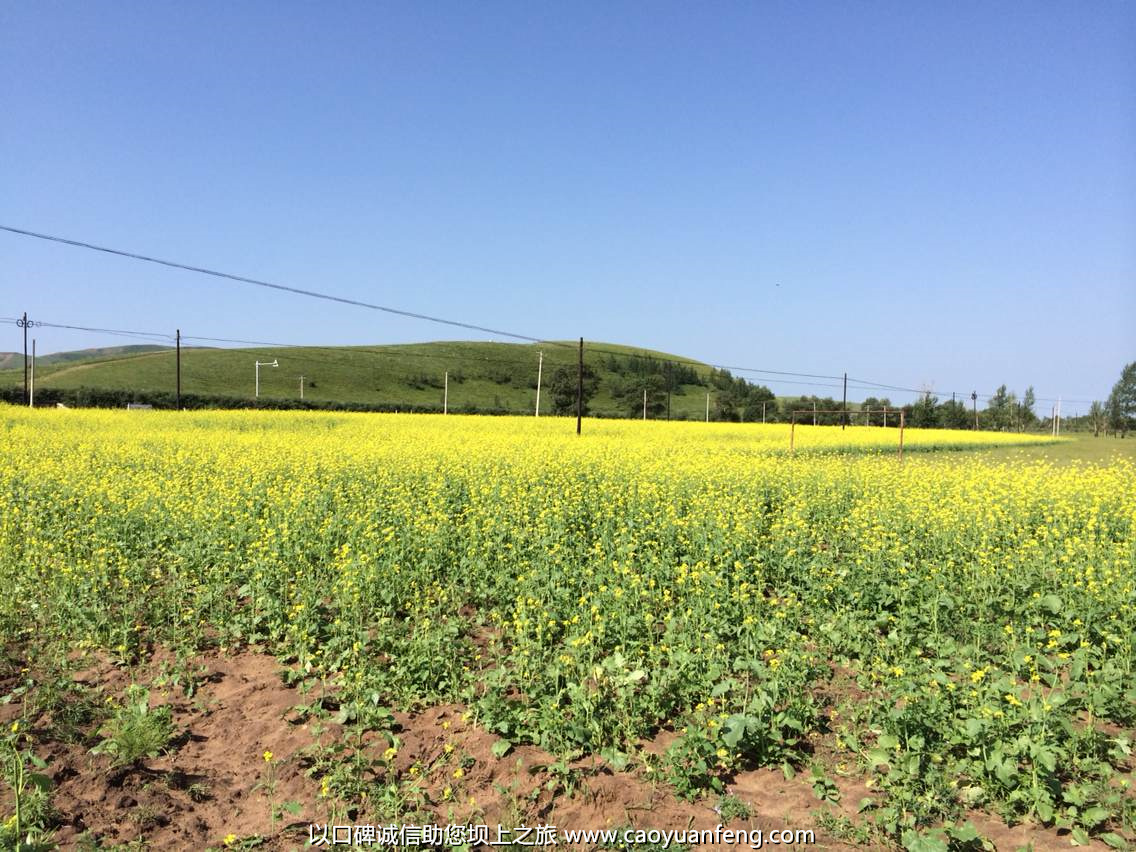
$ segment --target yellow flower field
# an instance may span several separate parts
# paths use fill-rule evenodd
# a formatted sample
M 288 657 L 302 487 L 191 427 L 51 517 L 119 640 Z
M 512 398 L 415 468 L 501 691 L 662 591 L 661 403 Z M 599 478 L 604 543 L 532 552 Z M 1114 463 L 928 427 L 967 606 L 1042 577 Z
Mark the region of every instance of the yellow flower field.
M 660 769 L 680 795 L 719 790 L 730 771 L 755 766 L 807 767 L 812 736 L 824 734 L 887 794 L 869 817 L 897 841 L 981 806 L 1108 839 L 1133 830 L 1134 805 L 1120 783 L 1136 720 L 1136 549 L 1136 468 L 1127 462 L 1104 466 L 995 463 L 951 451 L 1036 437 L 908 429 L 901 463 L 896 428 L 797 426 L 790 455 L 788 425 L 586 421 L 580 438 L 569 419 L 243 412 L 221 413 L 42 411 L 0 408 L 5 463 L 0 468 L 0 627 L 7 643 L 84 643 L 130 661 L 157 643 L 186 650 L 256 643 L 339 690 L 348 718 L 367 725 L 369 707 L 463 701 L 483 725 L 513 743 L 529 742 L 563 755 L 600 754 L 619 767 L 638 765 L 640 744 L 668 728 L 678 734 Z

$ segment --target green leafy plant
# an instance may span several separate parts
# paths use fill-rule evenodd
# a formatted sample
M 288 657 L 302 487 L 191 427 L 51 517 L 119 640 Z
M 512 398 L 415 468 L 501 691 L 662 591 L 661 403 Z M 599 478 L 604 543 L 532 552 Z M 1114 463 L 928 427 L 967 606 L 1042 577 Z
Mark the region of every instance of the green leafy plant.
M 0 827 L 0 847 L 25 852 L 54 848 L 47 826 L 51 813 L 50 800 L 51 780 L 39 770 L 46 769 L 46 763 L 29 749 L 21 749 L 21 721 L 14 722 L 0 744 L 0 766 L 13 803 L 14 812 Z
M 171 712 L 168 706 L 151 707 L 149 689 L 133 683 L 127 690 L 124 703 L 118 705 L 99 731 L 102 741 L 92 750 L 93 754 L 105 755 L 111 758 L 112 766 L 119 767 L 133 766 L 143 759 L 156 757 L 168 747 L 175 733 Z
M 716 809 L 722 820 L 723 824 L 727 824 L 737 820 L 746 820 L 752 816 L 752 809 L 746 802 L 733 795 L 724 795 L 719 801 Z

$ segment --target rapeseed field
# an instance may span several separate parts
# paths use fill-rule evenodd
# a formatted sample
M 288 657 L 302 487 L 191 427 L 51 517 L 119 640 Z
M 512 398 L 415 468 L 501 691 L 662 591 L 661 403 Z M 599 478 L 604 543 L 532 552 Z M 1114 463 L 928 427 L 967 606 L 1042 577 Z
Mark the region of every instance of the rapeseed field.
M 155 648 L 265 647 L 300 674 L 335 688 L 344 723 L 373 724 L 378 709 L 462 701 L 481 725 L 511 744 L 531 743 L 568 759 L 588 754 L 655 774 L 687 798 L 719 792 L 732 771 L 761 766 L 816 770 L 815 741 L 827 737 L 840 764 L 866 775 L 879 797 L 865 804 L 865 818 L 895 842 L 963 843 L 956 821 L 975 808 L 1119 844 L 1134 831 L 1136 808 L 1128 782 L 1136 705 L 1136 467 L 984 462 L 957 450 L 1038 439 L 1016 435 L 907 429 L 901 462 L 896 428 L 797 426 L 790 454 L 788 425 L 586 421 L 580 438 L 568 419 L 391 415 L 42 411 L 3 408 L 0 477 L 0 629 L 7 647 L 88 646 L 131 662 Z M 675 738 L 660 758 L 641 747 L 666 730 Z

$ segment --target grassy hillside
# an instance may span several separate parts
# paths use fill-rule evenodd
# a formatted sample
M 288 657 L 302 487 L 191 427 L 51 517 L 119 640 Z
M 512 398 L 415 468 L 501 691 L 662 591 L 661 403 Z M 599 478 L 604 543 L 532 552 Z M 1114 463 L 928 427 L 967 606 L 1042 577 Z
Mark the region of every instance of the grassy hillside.
M 170 348 L 153 344 L 142 344 L 85 349 L 37 356 L 36 363 L 37 371 L 46 366 L 54 365 L 66 362 L 85 362 L 164 350 Z M 23 363 L 23 354 L 15 352 L 0 352 L 0 370 L 17 370 L 22 377 Z
M 182 350 L 182 392 L 249 397 L 254 395 L 254 363 L 277 360 L 279 368 L 260 367 L 261 397 L 298 399 L 301 374 L 304 378 L 304 397 L 311 400 L 377 404 L 442 405 L 444 373 L 449 370 L 449 405 L 455 411 L 467 406 L 525 412 L 534 410 L 539 352 L 544 351 L 541 413 L 552 413 L 550 384 L 558 367 L 575 374 L 577 354 L 574 345 L 464 342 L 439 342 L 422 344 L 354 347 L 301 347 Z M 39 388 L 90 388 L 173 391 L 175 380 L 175 352 L 145 346 L 146 350 L 107 354 L 106 350 L 81 358 L 37 359 L 36 383 Z M 667 358 L 691 365 L 701 377 L 709 374 L 710 366 L 668 354 L 612 344 L 596 343 L 585 347 L 585 362 L 601 379 L 590 408 L 597 414 L 616 414 L 620 409 L 610 392 L 621 378 L 610 369 L 612 357 L 629 365 L 644 357 Z M 706 389 L 698 385 L 683 385 L 672 396 L 672 417 L 697 418 L 704 415 Z M 0 387 L 22 383 L 22 361 L 11 370 L 0 370 Z

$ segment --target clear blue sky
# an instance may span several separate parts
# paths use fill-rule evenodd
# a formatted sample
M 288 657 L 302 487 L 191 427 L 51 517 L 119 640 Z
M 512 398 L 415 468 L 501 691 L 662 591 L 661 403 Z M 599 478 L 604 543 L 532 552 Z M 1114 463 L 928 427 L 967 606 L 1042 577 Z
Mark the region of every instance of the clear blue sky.
M 1130 3 L 293 3 L 3 2 L 0 18 L 0 223 L 541 337 L 601 340 L 649 346 L 717 363 L 858 377 L 944 392 L 1035 386 L 1040 397 L 1102 398 L 1136 352 L 1136 6 Z M 0 316 L 28 315 L 60 323 L 302 343 L 343 344 L 478 338 L 472 334 L 0 233 Z M 41 352 L 122 342 L 120 338 L 39 329 Z M 19 350 L 19 330 L 9 323 L 0 350 Z M 777 393 L 811 388 L 771 383 Z

